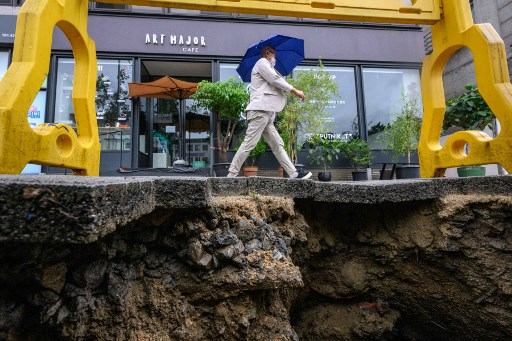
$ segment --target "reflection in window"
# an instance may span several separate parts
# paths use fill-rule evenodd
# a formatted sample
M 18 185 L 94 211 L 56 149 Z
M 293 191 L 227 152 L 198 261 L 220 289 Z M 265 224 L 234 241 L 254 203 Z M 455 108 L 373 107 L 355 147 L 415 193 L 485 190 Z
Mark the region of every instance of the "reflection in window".
M 237 72 L 236 69 L 238 65 L 239 64 L 224 64 L 224 63 L 220 65 L 220 81 L 225 81 L 229 79 L 230 78 L 234 78 L 238 81 L 241 82 L 242 80 L 240 76 Z
M 208 16 L 213 16 L 228 17 L 232 17 L 233 15 L 232 13 L 228 12 L 209 11 L 200 11 L 201 15 Z
M 267 15 L 256 14 L 242 13 L 234 13 L 233 15 L 238 18 L 251 19 L 266 19 L 267 17 Z
M 210 126 L 210 113 L 203 108 L 198 108 L 194 111 L 191 109 L 194 107 L 195 101 L 191 99 L 185 99 L 185 124 L 186 138 L 188 147 L 185 152 L 188 163 L 196 168 L 203 168 L 208 165 L 210 140 L 211 131 Z
M 385 127 L 393 119 L 394 113 L 400 112 L 402 103 L 401 98 L 402 93 L 408 96 L 418 96 L 421 104 L 420 74 L 418 69 L 367 68 L 363 68 L 363 81 L 366 116 L 366 121 L 368 132 L 368 141 L 372 149 L 385 149 L 385 143 L 380 139 L 381 133 Z
M 231 78 L 235 78 L 235 81 L 242 82 L 240 75 L 236 71 L 238 64 L 221 63 L 220 66 L 220 73 L 219 75 L 220 81 L 226 81 Z M 241 140 L 244 135 L 245 129 L 241 129 L 241 132 L 238 128 L 242 125 L 238 125 L 237 132 L 236 130 L 231 144 L 232 147 L 241 145 Z M 250 83 L 246 82 L 245 85 L 248 90 Z M 245 113 L 241 113 L 243 119 L 245 119 Z
M 334 81 L 338 84 L 340 97 L 331 99 L 325 110 L 331 114 L 330 125 L 331 130 L 324 133 L 329 134 L 333 134 L 338 137 L 348 139 L 354 134 L 358 134 L 358 121 L 355 76 L 353 67 L 324 67 L 324 71 L 329 73 Z M 220 80 L 224 81 L 232 77 L 240 81 L 242 80 L 236 70 L 237 64 L 220 64 Z M 319 69 L 319 67 L 313 66 L 299 66 L 295 68 L 294 72 L 302 70 Z
M 97 120 L 102 150 L 129 150 L 131 146 L 131 101 L 128 96 L 128 83 L 132 81 L 133 66 L 131 60 L 116 60 L 98 59 L 98 69 L 96 83 L 96 94 L 95 99 Z M 72 95 L 74 75 L 74 60 L 70 58 L 60 58 L 58 62 L 55 110 L 55 123 L 65 123 L 76 129 L 75 113 L 72 99 Z
M 329 126 L 331 130 L 324 133 L 330 136 L 344 139 L 348 139 L 355 135 L 359 135 L 358 120 L 357 103 L 355 79 L 354 68 L 350 67 L 324 67 L 323 69 L 330 74 L 333 80 L 337 83 L 339 91 L 339 97 L 332 97 L 328 105 L 325 110 L 331 114 L 330 119 Z M 319 69 L 319 67 L 299 66 L 295 68 L 294 72 L 302 70 Z
M 0 80 L 1 80 L 7 71 L 9 60 L 9 52 L 7 51 L 1 51 L 0 49 Z
M 95 3 L 94 6 L 95 9 L 102 10 L 127 10 L 130 8 L 126 5 L 119 4 L 103 3 Z
M 169 10 L 171 14 L 186 15 L 200 15 L 202 11 L 198 10 L 191 10 L 175 8 L 170 8 Z
M 166 10 L 165 8 L 149 6 L 138 6 L 132 5 L 131 8 L 132 12 L 147 13 L 162 14 L 166 12 Z

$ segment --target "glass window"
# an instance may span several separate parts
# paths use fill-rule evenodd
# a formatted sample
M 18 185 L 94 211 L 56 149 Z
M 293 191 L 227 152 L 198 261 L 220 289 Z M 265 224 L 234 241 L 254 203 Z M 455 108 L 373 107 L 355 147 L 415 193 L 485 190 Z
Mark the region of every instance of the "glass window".
M 0 4 L 3 5 L 11 5 L 13 4 L 13 0 L 0 0 Z
M 242 80 L 236 70 L 238 64 L 234 64 L 222 63 L 220 66 L 220 71 L 219 75 L 220 81 L 225 81 L 231 78 L 235 78 L 237 81 L 242 82 Z M 237 133 L 236 130 L 231 144 L 232 147 L 238 146 L 242 143 L 241 139 L 245 133 L 245 129 Z M 250 83 L 245 83 L 247 89 Z M 245 113 L 242 113 L 243 117 L 245 117 Z
M 128 83 L 132 81 L 133 66 L 131 60 L 119 60 L 97 59 L 98 67 L 96 85 L 96 95 L 95 99 L 97 120 L 102 150 L 129 150 L 131 143 L 131 101 L 128 96 Z M 72 91 L 74 75 L 74 60 L 70 58 L 60 58 L 58 62 L 55 109 L 55 122 L 65 123 L 75 128 L 76 124 L 72 99 Z
M 385 149 L 384 142 L 379 137 L 384 128 L 392 119 L 394 113 L 400 111 L 402 102 L 402 94 L 409 96 L 417 96 L 421 102 L 420 74 L 418 69 L 402 69 L 380 68 L 363 68 L 363 77 L 364 99 L 366 114 L 366 123 L 368 131 L 368 141 L 372 149 Z
M 94 8 L 100 10 L 129 10 L 129 6 L 120 4 L 102 3 L 94 3 Z
M 0 50 L 0 80 L 1 80 L 7 71 L 7 70 L 9 63 L 9 52 Z
M 230 78 L 235 78 L 236 80 L 241 82 L 242 80 L 236 70 L 238 64 L 227 64 L 222 63 L 224 64 L 220 64 L 220 79 L 221 81 L 225 81 L 229 79 Z
M 244 13 L 237 13 L 233 15 L 239 18 L 257 19 L 266 19 L 267 17 L 267 15 L 254 14 Z
M 165 9 L 160 7 L 144 6 L 138 6 L 132 5 L 131 8 L 132 12 L 149 13 L 161 14 L 165 13 Z
M 225 12 L 211 11 L 200 11 L 201 15 L 208 16 L 214 16 L 229 17 L 233 16 L 233 14 L 229 12 Z
M 58 60 L 57 82 L 56 89 L 55 117 L 54 119 L 56 123 L 65 123 L 73 126 L 75 125 L 74 116 L 74 111 L 71 96 L 73 84 L 74 63 L 73 59 L 62 58 Z
M 324 71 L 328 72 L 331 76 L 333 80 L 337 83 L 340 97 L 337 98 L 333 96 L 325 110 L 331 114 L 330 122 L 330 127 L 331 131 L 326 131 L 325 134 L 331 134 L 335 137 L 346 139 L 359 134 L 356 90 L 355 77 L 355 71 L 353 67 L 324 67 Z M 293 71 L 307 70 L 311 69 L 316 70 L 320 67 L 299 66 Z
M 171 8 L 169 9 L 171 14 L 190 15 L 200 15 L 202 11 L 198 10 L 191 10 L 175 8 Z

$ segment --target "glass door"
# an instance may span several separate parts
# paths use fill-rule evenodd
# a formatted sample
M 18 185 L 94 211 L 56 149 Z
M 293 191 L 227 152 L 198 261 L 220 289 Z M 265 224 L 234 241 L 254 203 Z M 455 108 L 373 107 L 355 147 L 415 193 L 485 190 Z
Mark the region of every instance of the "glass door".
M 210 140 L 211 136 L 210 123 L 210 113 L 205 111 L 201 108 L 194 108 L 193 104 L 194 100 L 188 99 L 184 101 L 185 103 L 184 127 L 185 133 L 185 160 L 189 166 L 196 168 L 209 168 L 210 162 Z
M 172 167 L 175 160 L 182 159 L 180 151 L 182 144 L 180 137 L 180 129 L 179 100 L 173 99 L 163 99 L 155 98 L 151 99 L 152 105 L 152 129 L 149 135 L 151 138 L 152 168 L 165 168 Z
M 165 82 L 161 92 L 148 94 L 148 97 L 140 97 L 139 136 L 138 166 L 142 168 L 165 168 L 177 166 L 199 168 L 209 168 L 211 157 L 211 148 L 210 113 L 194 106 L 194 100 L 187 98 L 191 93 L 186 93 L 182 96 L 176 89 L 180 85 Z M 167 76 L 175 80 L 197 83 L 204 79 L 211 80 L 212 68 L 212 62 L 169 61 L 165 60 L 142 60 L 141 65 L 141 83 L 156 81 Z M 186 98 L 168 98 L 173 96 Z

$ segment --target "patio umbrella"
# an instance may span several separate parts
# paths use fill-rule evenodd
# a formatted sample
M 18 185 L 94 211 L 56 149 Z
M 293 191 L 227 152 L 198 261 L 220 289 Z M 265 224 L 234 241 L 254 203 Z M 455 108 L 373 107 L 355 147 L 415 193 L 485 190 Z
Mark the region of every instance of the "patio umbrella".
M 185 132 L 185 106 L 183 100 L 188 98 L 197 91 L 198 83 L 189 82 L 183 81 L 169 76 L 165 76 L 152 82 L 140 83 L 128 83 L 129 89 L 129 96 L 134 97 L 162 98 L 165 99 L 177 99 L 180 101 L 179 112 L 179 132 Z M 185 153 L 185 133 L 180 133 L 181 142 L 180 145 L 180 157 L 184 159 Z
M 197 91 L 198 83 L 189 82 L 183 81 L 169 76 L 165 76 L 155 81 L 143 83 L 128 83 L 129 89 L 129 96 L 134 97 L 166 98 L 172 98 L 182 100 L 187 98 Z
M 286 76 L 305 58 L 304 49 L 304 41 L 303 39 L 280 35 L 272 35 L 272 36 L 251 45 L 246 52 L 242 60 L 237 68 L 237 71 L 244 82 L 250 82 L 251 74 L 253 67 L 260 58 L 260 53 L 263 48 L 268 45 L 272 46 L 276 51 L 276 63 L 275 68 L 281 75 Z

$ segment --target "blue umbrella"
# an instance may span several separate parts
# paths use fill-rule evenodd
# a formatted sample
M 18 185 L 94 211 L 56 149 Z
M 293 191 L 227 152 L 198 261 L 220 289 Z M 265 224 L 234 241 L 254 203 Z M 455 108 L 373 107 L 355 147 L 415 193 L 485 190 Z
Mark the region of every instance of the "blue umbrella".
M 280 35 L 272 35 L 272 36 L 251 45 L 246 52 L 242 60 L 237 68 L 237 71 L 244 82 L 250 82 L 252 69 L 256 63 L 260 58 L 260 53 L 264 46 L 270 45 L 276 49 L 276 63 L 275 68 L 281 75 L 285 76 L 291 73 L 291 72 L 300 62 L 304 60 L 304 40 L 302 39 Z

